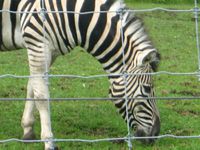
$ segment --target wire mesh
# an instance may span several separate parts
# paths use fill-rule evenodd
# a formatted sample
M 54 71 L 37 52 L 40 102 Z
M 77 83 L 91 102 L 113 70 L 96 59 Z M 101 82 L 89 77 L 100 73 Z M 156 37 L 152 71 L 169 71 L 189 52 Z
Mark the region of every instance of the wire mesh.
M 139 139 L 155 139 L 172 138 L 183 139 L 196 138 L 200 138 L 200 135 L 194 136 L 178 136 L 169 134 L 152 137 L 137 137 L 131 136 L 129 125 L 129 121 L 127 118 L 127 129 L 128 135 L 124 137 L 120 138 L 115 138 L 93 139 L 59 139 L 37 140 L 24 140 L 13 138 L 12 139 L 0 140 L 0 143 L 19 142 L 30 143 L 37 142 L 35 143 L 42 142 L 47 142 L 51 141 L 56 142 L 81 142 L 92 143 L 110 141 L 115 141 L 122 140 L 128 142 L 128 149 L 132 149 L 131 141 Z M 194 0 L 195 4 L 195 7 L 190 9 L 184 9 L 180 10 L 176 9 L 159 8 L 143 9 L 133 10 L 129 9 L 121 11 L 116 12 L 122 18 L 123 11 L 127 11 L 136 13 L 139 12 L 166 11 L 164 12 L 189 13 L 194 13 L 195 18 L 196 40 L 198 53 L 199 69 L 195 72 L 174 72 L 162 71 L 150 73 L 146 73 L 146 75 L 150 75 L 154 76 L 159 75 L 182 76 L 193 76 L 200 77 L 200 52 L 198 20 L 198 15 L 200 11 L 197 4 L 197 0 Z M 9 78 L 22 78 L 20 79 L 29 78 L 45 78 L 47 86 L 49 86 L 49 78 L 72 78 L 87 79 L 106 78 L 111 77 L 120 76 L 124 77 L 125 82 L 127 76 L 144 75 L 142 74 L 115 74 L 104 74 L 85 76 L 77 75 L 73 75 L 49 74 L 48 65 L 46 62 L 46 74 L 42 76 L 35 75 L 35 76 L 24 75 L 20 75 L 6 74 L 0 75 L 0 79 Z M 93 11 L 87 12 L 60 11 L 52 11 L 50 12 L 45 10 L 43 5 L 41 12 L 33 11 L 22 12 L 16 11 L 4 10 L 0 10 L 0 13 L 4 12 L 13 13 L 39 13 L 44 16 L 43 20 L 45 23 L 45 13 L 63 13 L 82 14 L 105 13 L 112 13 L 115 11 L 101 11 L 97 12 Z M 90 101 L 98 100 L 96 101 L 115 100 L 120 98 L 104 98 L 100 97 L 76 98 L 54 98 L 48 97 L 48 106 L 49 114 L 51 114 L 50 102 L 53 101 L 85 101 L 92 100 Z M 200 100 L 200 97 L 153 97 L 149 99 L 164 100 Z M 0 98 L 0 101 L 28 101 L 26 100 L 32 101 L 36 99 L 18 98 Z M 127 101 L 131 99 L 127 97 L 123 97 L 126 101 L 126 108 L 127 108 Z M 45 42 L 45 26 L 43 26 L 44 40 Z M 125 65 L 125 58 L 123 60 L 123 65 Z M 37 99 L 37 101 L 41 101 L 44 99 Z M 123 58 L 124 58 L 124 50 L 123 52 Z M 45 2 L 42 0 L 43 3 Z M 122 42 L 123 44 L 123 37 Z M 125 92 L 126 94 L 126 87 Z M 127 112 L 129 111 L 126 109 Z M 123 33 L 123 31 L 120 32 Z

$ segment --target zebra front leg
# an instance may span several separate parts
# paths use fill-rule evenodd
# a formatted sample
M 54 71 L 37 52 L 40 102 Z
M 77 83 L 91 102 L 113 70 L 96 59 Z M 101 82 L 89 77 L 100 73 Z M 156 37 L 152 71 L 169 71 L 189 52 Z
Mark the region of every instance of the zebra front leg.
M 34 140 L 35 138 L 34 130 L 33 129 L 34 121 L 34 117 L 33 113 L 35 105 L 34 101 L 26 101 L 26 102 L 23 115 L 21 124 L 24 131 L 23 138 L 23 140 Z M 31 86 L 30 79 L 29 79 L 27 87 L 27 99 L 30 99 L 34 97 L 33 92 L 33 90 Z
M 54 142 L 50 141 L 53 139 L 53 134 L 51 128 L 51 123 L 49 111 L 49 104 L 47 100 L 48 100 L 49 96 L 48 86 L 47 86 L 44 78 L 34 78 L 32 79 L 32 83 L 34 94 L 34 98 L 39 101 L 35 101 L 36 107 L 39 112 L 40 116 L 41 128 L 41 139 L 44 140 L 49 140 L 49 142 L 45 142 L 45 150 L 56 150 L 57 148 L 54 143 Z
M 35 77 L 32 77 L 30 82 L 32 89 L 35 101 L 35 105 L 38 111 L 39 111 L 41 127 L 41 139 L 46 141 L 44 142 L 45 146 L 45 150 L 55 150 L 58 148 L 54 145 L 53 138 L 53 134 L 51 128 L 51 122 L 49 110 L 49 104 L 48 100 L 50 96 L 49 95 L 49 91 L 47 81 L 45 77 L 44 76 L 46 72 L 48 72 L 50 65 L 52 62 L 51 58 L 52 58 L 51 52 L 48 47 L 47 44 L 44 45 L 45 42 L 44 39 L 32 30 L 28 30 L 31 29 L 27 27 L 24 32 L 30 33 L 27 35 L 36 35 L 33 37 L 38 38 L 36 43 L 32 44 L 32 39 L 28 39 L 31 37 L 27 36 L 29 37 L 24 36 L 25 41 L 28 52 L 30 75 Z M 37 42 L 39 41 L 41 41 L 41 42 Z

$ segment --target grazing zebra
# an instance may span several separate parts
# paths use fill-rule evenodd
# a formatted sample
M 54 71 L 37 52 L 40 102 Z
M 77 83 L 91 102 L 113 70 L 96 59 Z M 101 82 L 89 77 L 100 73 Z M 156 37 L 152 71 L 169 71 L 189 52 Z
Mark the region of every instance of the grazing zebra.
M 96 58 L 102 65 L 106 72 L 118 74 L 121 73 L 149 73 L 156 69 L 156 65 L 159 60 L 159 56 L 157 51 L 153 46 L 146 33 L 140 20 L 135 17 L 133 13 L 122 11 L 127 8 L 120 1 L 110 0 L 20 0 L 0 0 L 0 10 L 6 10 L 22 12 L 40 12 L 38 13 L 10 13 L 5 11 L 0 13 L 0 49 L 3 51 L 15 49 L 26 48 L 28 53 L 29 66 L 30 70 L 30 75 L 44 75 L 46 72 L 46 67 L 49 68 L 57 56 L 70 52 L 76 46 L 81 46 L 90 54 Z M 118 108 L 123 117 L 135 131 L 135 136 L 155 136 L 159 134 L 160 126 L 159 114 L 154 99 L 151 99 L 154 95 L 152 84 L 152 77 L 149 75 L 132 75 L 125 78 L 122 76 L 113 76 L 109 77 L 110 85 L 110 96 L 116 99 L 113 101 Z M 27 101 L 25 107 L 22 119 L 22 126 L 24 130 L 24 139 L 34 139 L 33 127 L 34 121 L 33 112 L 35 105 L 39 112 L 41 123 L 41 139 L 53 139 L 53 134 L 51 130 L 48 109 L 48 104 L 46 100 L 49 96 L 48 87 L 45 82 L 45 78 L 40 77 L 29 79 L 27 87 L 27 98 L 44 99 L 44 101 Z M 55 149 L 54 142 L 45 142 L 45 149 Z M 66 13 L 50 13 L 50 11 L 63 11 Z M 125 96 L 128 100 L 128 109 L 126 110 Z M 100 11 L 112 11 L 109 13 L 97 13 Z M 79 14 L 86 12 L 98 12 L 92 13 Z M 152 142 L 147 139 L 146 142 Z M 77 12 L 76 14 L 70 12 Z

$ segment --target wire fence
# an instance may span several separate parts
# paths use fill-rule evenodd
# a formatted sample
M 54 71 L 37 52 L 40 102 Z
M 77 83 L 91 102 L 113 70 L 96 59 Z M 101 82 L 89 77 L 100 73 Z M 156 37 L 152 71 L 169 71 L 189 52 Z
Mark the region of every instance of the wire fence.
M 200 51 L 199 32 L 198 15 L 200 11 L 198 5 L 197 0 L 194 0 L 194 8 L 181 10 L 175 9 L 158 8 L 144 9 L 139 9 L 135 10 L 129 9 L 125 10 L 121 10 L 117 12 L 121 18 L 122 22 L 122 14 L 126 11 L 137 13 L 140 12 L 165 11 L 165 12 L 188 13 L 194 13 L 195 22 L 196 36 L 196 44 L 198 55 L 198 70 L 194 72 L 172 72 L 162 71 L 150 73 L 146 73 L 145 75 L 150 75 L 154 76 L 159 75 L 184 76 L 195 76 L 200 78 Z M 174 138 L 182 139 L 195 138 L 200 138 L 200 135 L 194 136 L 179 136 L 167 134 L 154 137 L 136 137 L 132 136 L 129 126 L 129 121 L 127 121 L 127 135 L 121 138 L 115 138 L 93 139 L 63 139 L 41 140 L 28 140 L 12 139 L 0 140 L 0 143 L 17 142 L 33 143 L 53 141 L 56 142 L 81 142 L 92 143 L 110 141 L 117 141 L 122 140 L 128 142 L 128 149 L 132 149 L 131 141 L 138 139 L 151 139 Z M 48 64 L 46 64 L 46 71 L 45 75 L 41 76 L 37 76 L 21 75 L 6 74 L 0 75 L 0 79 L 7 78 L 18 78 L 22 79 L 27 78 L 34 78 L 43 77 L 45 80 L 48 87 L 50 78 L 69 78 L 88 79 L 105 78 L 119 76 L 123 76 L 126 84 L 127 84 L 127 76 L 143 75 L 145 74 L 129 74 L 125 73 L 119 74 L 103 74 L 87 76 L 75 75 L 63 75 L 59 74 L 57 75 L 53 74 L 49 74 Z M 61 11 L 53 11 L 49 12 L 44 10 L 44 1 L 42 0 L 42 8 L 40 12 L 34 11 L 27 11 L 19 12 L 21 11 L 0 10 L 0 13 L 4 12 L 13 13 L 29 13 L 33 14 L 36 13 L 40 13 L 43 17 L 43 23 L 46 20 L 45 15 L 47 13 L 62 13 L 83 14 L 106 13 L 112 13 L 116 11 L 102 11 L 94 12 L 96 11 L 86 12 Z M 49 114 L 51 114 L 51 109 L 50 105 L 51 101 L 85 101 L 92 100 L 90 101 L 98 100 L 96 101 L 115 100 L 120 98 L 103 98 L 99 97 L 99 98 L 95 97 L 91 98 L 54 98 L 48 97 L 47 102 L 48 100 L 48 106 Z M 193 100 L 200 99 L 200 97 L 153 97 L 149 99 L 164 100 Z M 0 98 L 0 101 L 28 101 L 26 100 L 32 101 L 36 99 L 20 98 Z M 128 101 L 132 98 L 124 97 L 123 98 L 126 102 L 126 112 L 128 112 Z M 126 66 L 125 59 L 125 53 L 123 49 L 123 65 Z M 45 27 L 43 24 L 44 42 L 46 37 L 45 32 Z M 37 101 L 41 101 L 44 99 L 37 99 Z M 121 27 L 121 33 L 123 33 L 123 29 Z M 122 37 L 122 43 L 124 43 L 124 39 Z M 127 88 L 124 92 L 126 93 Z M 46 45 L 46 43 L 43 44 Z

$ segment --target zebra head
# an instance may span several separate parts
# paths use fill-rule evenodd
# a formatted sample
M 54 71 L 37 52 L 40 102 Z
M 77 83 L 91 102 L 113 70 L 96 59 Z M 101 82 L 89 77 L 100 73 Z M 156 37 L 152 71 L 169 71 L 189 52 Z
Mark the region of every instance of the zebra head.
M 127 115 L 128 117 L 129 126 L 134 130 L 134 135 L 137 137 L 145 137 L 158 136 L 158 135 L 160 131 L 160 118 L 158 109 L 156 105 L 155 99 L 153 99 L 154 95 L 154 91 L 152 81 L 152 75 L 148 74 L 153 71 L 154 67 L 151 63 L 147 63 L 143 65 L 135 67 L 129 70 L 127 73 L 133 75 L 127 75 L 126 77 L 122 76 L 116 77 L 118 78 L 113 79 L 113 81 L 110 88 L 110 96 L 115 99 L 114 101 L 115 105 L 119 110 L 120 113 L 127 123 Z M 152 138 L 146 138 L 141 140 L 143 142 L 148 144 L 152 143 L 156 140 Z M 126 109 L 126 105 L 127 107 L 129 109 Z M 128 116 L 127 114 L 128 111 Z
M 130 104 L 129 113 L 130 117 L 129 119 L 129 125 L 135 129 L 135 136 L 138 137 L 145 137 L 158 136 L 160 131 L 160 117 L 158 109 L 156 105 L 156 102 L 154 98 L 154 91 L 152 81 L 152 76 L 148 73 L 152 73 L 152 68 L 149 64 L 145 64 L 147 65 L 137 68 L 137 67 L 133 69 L 131 73 L 134 74 L 138 74 L 135 81 L 139 83 L 132 87 L 131 92 L 132 93 L 128 93 L 128 97 L 132 98 L 128 104 L 128 107 Z M 143 139 L 140 141 L 147 143 L 152 143 L 156 140 L 155 139 L 148 139 Z M 131 84 L 131 80 L 129 84 Z M 134 77 L 131 78 L 134 79 Z M 145 75 L 146 72 L 147 74 Z

